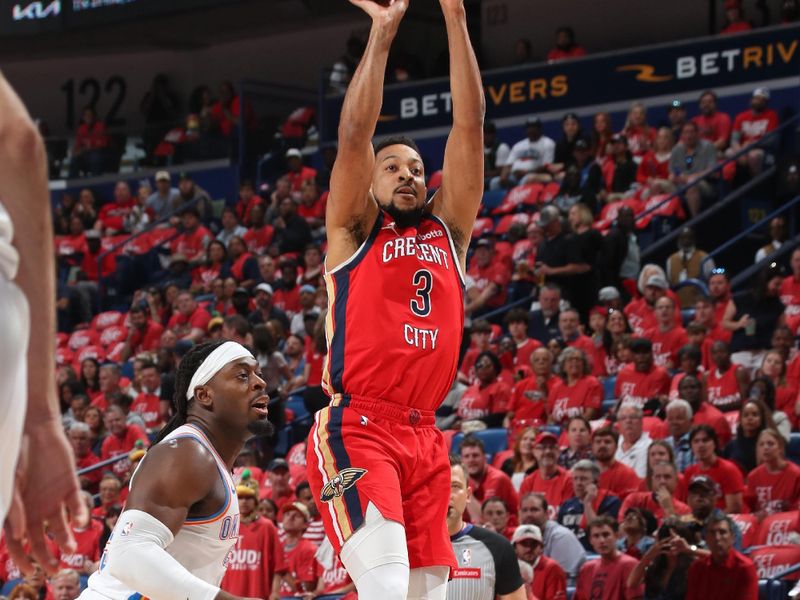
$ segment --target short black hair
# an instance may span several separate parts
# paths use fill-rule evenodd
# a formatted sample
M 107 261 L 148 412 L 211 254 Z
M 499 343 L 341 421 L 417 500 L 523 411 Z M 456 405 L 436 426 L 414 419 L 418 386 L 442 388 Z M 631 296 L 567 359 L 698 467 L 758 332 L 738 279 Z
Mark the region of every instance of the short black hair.
M 481 452 L 485 454 L 485 446 L 482 440 L 476 436 L 471 434 L 467 434 L 463 439 L 460 445 L 459 451 L 465 447 L 475 447 L 480 448 Z
M 421 155 L 419 148 L 414 140 L 409 137 L 402 135 L 394 135 L 382 139 L 374 143 L 374 152 L 376 155 L 383 149 L 392 145 L 404 145 L 412 149 Z

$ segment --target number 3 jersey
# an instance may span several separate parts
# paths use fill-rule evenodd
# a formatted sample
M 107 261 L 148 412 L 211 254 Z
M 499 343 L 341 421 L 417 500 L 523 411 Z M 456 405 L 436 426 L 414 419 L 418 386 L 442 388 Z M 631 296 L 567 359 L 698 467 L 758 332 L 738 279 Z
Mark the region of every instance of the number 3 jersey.
M 399 228 L 389 214 L 381 211 L 368 238 L 350 259 L 325 274 L 329 308 L 326 321 L 328 349 L 322 384 L 331 396 L 346 395 L 356 398 L 385 401 L 422 410 L 435 410 L 449 391 L 456 373 L 464 319 L 463 277 L 450 232 L 441 219 L 426 214 L 417 227 Z

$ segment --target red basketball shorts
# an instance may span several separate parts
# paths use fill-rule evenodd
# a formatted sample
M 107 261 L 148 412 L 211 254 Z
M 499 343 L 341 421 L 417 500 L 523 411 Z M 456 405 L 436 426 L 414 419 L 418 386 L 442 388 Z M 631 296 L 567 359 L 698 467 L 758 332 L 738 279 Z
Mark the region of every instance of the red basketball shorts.
M 384 518 L 402 523 L 405 527 L 410 568 L 433 566 L 456 566 L 446 524 L 446 518 L 450 492 L 450 469 L 446 446 L 442 433 L 435 427 L 433 413 L 396 405 L 344 396 L 335 400 L 316 414 L 307 449 L 307 471 L 310 485 L 329 539 L 338 553 L 345 542 L 363 523 L 368 504 L 372 502 Z

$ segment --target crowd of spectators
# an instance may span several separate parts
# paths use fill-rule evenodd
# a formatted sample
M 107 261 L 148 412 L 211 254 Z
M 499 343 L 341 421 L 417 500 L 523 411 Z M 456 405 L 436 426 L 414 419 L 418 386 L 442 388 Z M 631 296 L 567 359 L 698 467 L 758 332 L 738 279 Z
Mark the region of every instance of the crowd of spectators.
M 603 598 L 627 598 L 645 588 L 648 597 L 747 598 L 758 577 L 800 560 L 800 468 L 787 458 L 787 445 L 800 420 L 800 249 L 792 252 L 789 273 L 777 263 L 764 270 L 755 290 L 732 295 L 729 272 L 708 263 L 691 230 L 685 229 L 666 265 L 640 264 L 635 215 L 689 181 L 702 182 L 717 162 L 775 128 L 778 119 L 767 106 L 769 90 L 758 88 L 749 109 L 732 118 L 717 110 L 713 91 L 700 96 L 698 116 L 688 120 L 684 104 L 672 102 L 663 128 L 650 126 L 643 105 L 633 105 L 623 131 L 611 132 L 609 115 L 598 114 L 588 135 L 575 114 L 564 116 L 562 140 L 547 139 L 537 118 L 527 121 L 525 138 L 510 148 L 498 140 L 492 123 L 486 123 L 487 189 L 505 195 L 476 225 L 465 296 L 469 325 L 457 378 L 436 419 L 463 463 L 472 491 L 464 518 L 508 537 L 525 564 L 530 598 L 562 598 L 567 585 L 576 587 L 575 598 L 594 598 L 592 587 L 606 580 Z M 24 579 L 0 546 L 0 581 L 8 593 L 18 584 L 45 598 L 75 599 L 75 584 L 97 568 L 101 550 L 124 503 L 131 474 L 153 435 L 170 415 L 176 368 L 190 347 L 207 340 L 230 339 L 252 346 L 268 383 L 270 418 L 279 430 L 326 404 L 321 379 L 325 352 L 325 175 L 306 165 L 299 150 L 286 151 L 286 172 L 266 191 L 243 180 L 237 194 L 216 219 L 209 196 L 185 173 L 175 182 L 166 170 L 133 191 L 125 180 L 116 184 L 113 200 L 100 206 L 91 189 L 64 196 L 55 213 L 59 319 L 58 384 L 64 419 L 79 470 L 116 458 L 104 467 L 80 473 L 93 519 L 73 525 L 80 546 L 74 555 L 59 556 L 63 570 L 48 582 L 41 573 Z M 297 440 L 279 457 L 272 439 L 252 444 L 239 458 L 236 470 L 241 516 L 240 537 L 223 587 L 235 594 L 268 598 L 352 592 L 352 583 L 327 542 L 305 476 L 305 440 Z M 109 285 L 132 256 L 158 256 L 158 266 L 134 292 L 129 305 L 97 311 L 102 285 Z M 769 157 L 769 150 L 744 154 L 728 180 L 751 177 Z M 714 201 L 715 182 L 683 198 L 691 215 Z M 486 429 L 501 430 L 509 449 L 488 454 L 481 435 Z M 785 241 L 785 222 L 776 221 L 763 251 L 767 256 Z M 671 289 L 689 277 L 706 281 L 708 293 Z M 102 252 L 142 230 L 144 235 L 99 260 Z M 683 219 L 685 205 L 676 197 L 673 217 Z M 508 217 L 516 220 L 504 232 L 498 226 Z M 521 299 L 511 311 L 496 310 Z M 710 581 L 725 581 L 712 591 Z

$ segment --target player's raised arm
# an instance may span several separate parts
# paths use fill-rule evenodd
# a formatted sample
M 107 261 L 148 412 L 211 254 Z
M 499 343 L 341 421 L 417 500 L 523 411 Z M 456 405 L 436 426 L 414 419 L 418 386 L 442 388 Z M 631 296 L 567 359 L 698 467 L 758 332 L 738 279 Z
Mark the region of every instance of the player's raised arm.
M 467 247 L 483 193 L 483 122 L 485 110 L 485 99 L 478 64 L 469 38 L 463 0 L 439 0 L 445 18 L 450 58 L 450 77 L 452 100 L 453 126 L 445 149 L 442 185 L 434 200 L 433 212 L 442 218 L 450 227 L 462 265 L 465 260 Z
M 328 267 L 332 268 L 347 259 L 366 238 L 370 227 L 377 215 L 378 207 L 370 193 L 374 162 L 372 140 L 382 104 L 384 77 L 390 47 L 407 6 L 407 0 L 385 0 L 380 3 L 373 0 L 349 0 L 364 11 L 373 19 L 365 52 L 352 78 L 344 99 L 338 131 L 338 147 L 337 158 L 332 172 L 326 219 L 329 248 L 327 258 Z

